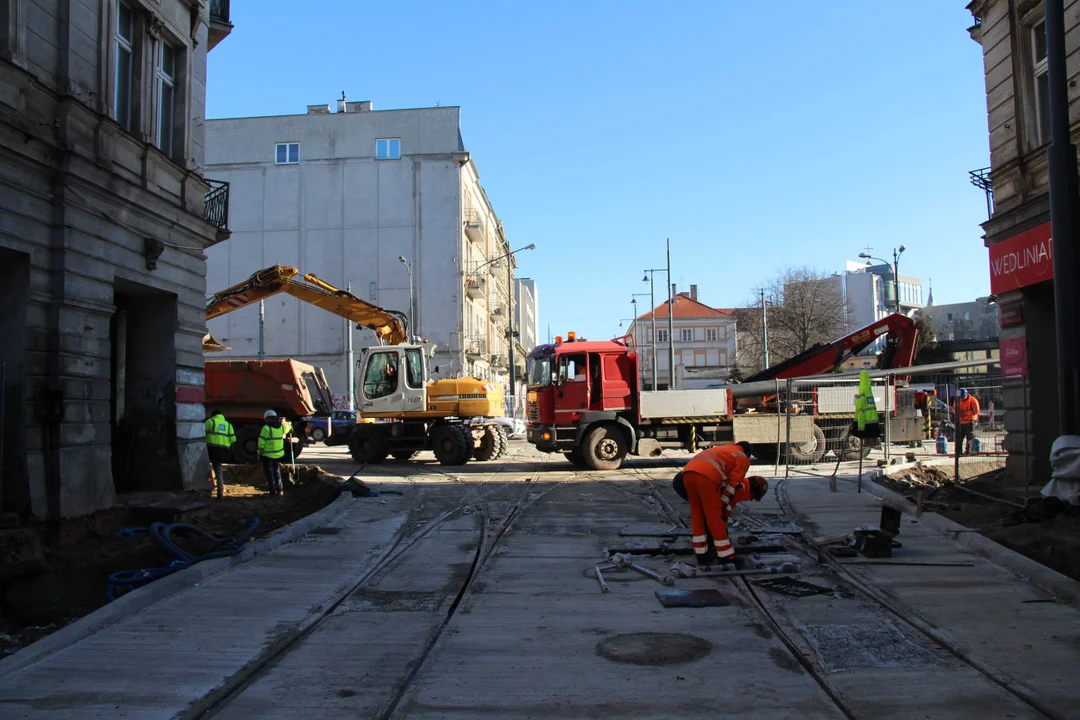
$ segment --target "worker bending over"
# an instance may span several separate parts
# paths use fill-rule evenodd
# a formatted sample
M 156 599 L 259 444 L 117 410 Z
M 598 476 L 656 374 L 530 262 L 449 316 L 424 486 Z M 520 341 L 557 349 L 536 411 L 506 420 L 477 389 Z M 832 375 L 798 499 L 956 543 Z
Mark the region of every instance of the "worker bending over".
M 672 481 L 676 492 L 690 503 L 692 540 L 697 564 L 704 567 L 713 565 L 713 549 L 721 563 L 734 563 L 735 554 L 728 535 L 728 524 L 732 510 L 739 502 L 749 499 L 760 501 L 768 489 L 767 481 L 761 476 L 745 477 L 750 465 L 750 444 L 742 443 L 709 448 L 697 454 Z
M 260 432 L 258 444 L 258 453 L 263 466 L 265 476 L 270 494 L 276 496 L 283 494 L 283 486 L 281 472 L 281 461 L 284 456 L 285 442 L 296 442 L 296 438 L 288 437 L 291 427 L 273 410 L 267 410 L 264 414 L 264 425 Z

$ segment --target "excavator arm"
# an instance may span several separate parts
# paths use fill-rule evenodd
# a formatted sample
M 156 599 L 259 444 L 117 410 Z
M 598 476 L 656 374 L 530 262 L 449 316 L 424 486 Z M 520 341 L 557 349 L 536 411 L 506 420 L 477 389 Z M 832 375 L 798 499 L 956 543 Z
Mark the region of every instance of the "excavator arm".
M 249 279 L 214 295 L 208 300 L 206 308 L 206 320 L 210 320 L 282 292 L 287 293 L 304 302 L 314 305 L 356 324 L 372 330 L 380 340 L 394 346 L 408 341 L 408 324 L 405 314 L 378 307 L 323 281 L 313 274 L 300 275 L 300 271 L 295 267 L 278 265 L 255 272 Z

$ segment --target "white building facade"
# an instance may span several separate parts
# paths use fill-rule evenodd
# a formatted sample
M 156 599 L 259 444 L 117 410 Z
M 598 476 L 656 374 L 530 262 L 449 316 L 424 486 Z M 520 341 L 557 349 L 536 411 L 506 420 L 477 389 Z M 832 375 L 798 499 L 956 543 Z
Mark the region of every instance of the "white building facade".
M 844 272 L 830 277 L 829 281 L 838 287 L 844 300 L 847 313 L 846 323 L 849 332 L 862 328 L 895 312 L 894 295 L 899 290 L 901 313 L 910 316 L 916 310 L 924 306 L 922 279 L 899 273 L 899 282 L 894 286 L 891 267 L 884 265 L 868 265 L 848 260 Z M 865 349 L 864 354 L 871 354 L 880 351 L 881 341 Z
M 437 377 L 469 375 L 506 382 L 512 281 L 507 278 L 508 247 L 503 228 L 479 182 L 479 174 L 461 139 L 458 107 L 374 111 L 370 103 L 341 100 L 334 106 L 310 106 L 304 115 L 209 120 L 206 124 L 208 176 L 231 183 L 231 241 L 209 251 L 208 294 L 240 282 L 259 269 L 277 264 L 295 266 L 379 306 L 415 315 L 411 333 L 436 344 Z M 283 294 L 266 301 L 264 339 L 266 358 L 292 358 L 324 368 L 337 402 L 347 396 L 345 358 L 346 323 L 339 317 Z M 210 322 L 209 329 L 230 351 L 222 356 L 247 359 L 258 357 L 258 310 L 248 307 Z M 375 342 L 370 331 L 352 329 L 356 349 Z
M 696 388 L 718 383 L 726 379 L 735 365 L 737 344 L 736 321 L 732 310 L 714 308 L 697 301 L 697 285 L 691 285 L 690 291 L 677 294 L 673 305 L 674 351 L 675 363 L 674 384 L 676 388 Z M 668 304 L 666 300 L 651 311 L 639 316 L 631 325 L 628 334 L 633 337 L 638 351 L 642 388 L 653 389 L 652 374 L 655 365 L 657 378 L 656 389 L 668 389 L 671 381 L 669 354 L 670 343 L 668 321 Z M 655 317 L 655 344 L 653 329 Z
M 528 278 L 515 279 L 515 292 L 517 303 L 515 318 L 515 329 L 518 334 L 518 344 L 523 354 L 518 360 L 518 365 L 524 367 L 522 358 L 540 344 L 538 304 L 538 288 L 535 280 Z

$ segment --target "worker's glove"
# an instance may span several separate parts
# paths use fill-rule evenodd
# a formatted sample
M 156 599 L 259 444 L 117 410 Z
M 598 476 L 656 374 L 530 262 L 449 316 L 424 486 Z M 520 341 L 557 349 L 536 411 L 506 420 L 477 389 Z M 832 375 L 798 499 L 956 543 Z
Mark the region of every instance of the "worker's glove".
M 295 444 L 299 443 L 299 439 L 294 437 L 290 438 L 289 437 L 289 442 L 293 444 Z

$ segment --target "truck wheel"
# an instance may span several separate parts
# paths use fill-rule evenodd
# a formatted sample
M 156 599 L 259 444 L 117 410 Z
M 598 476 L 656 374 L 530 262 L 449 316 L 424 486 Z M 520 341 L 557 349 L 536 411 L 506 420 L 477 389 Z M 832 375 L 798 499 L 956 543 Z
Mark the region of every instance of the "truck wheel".
M 437 460 L 444 465 L 462 465 L 467 462 L 472 452 L 473 442 L 471 431 L 466 425 L 443 425 L 434 429 L 431 434 L 433 450 Z
M 353 432 L 348 442 L 349 450 L 354 461 L 369 464 L 377 464 L 384 461 L 388 453 L 385 446 L 385 442 L 379 434 L 367 428 L 357 428 Z
M 839 440 L 839 452 L 842 460 L 849 461 L 859 460 L 860 439 L 852 435 L 850 425 L 841 432 Z M 872 449 L 870 446 L 863 445 L 862 450 L 862 459 L 868 457 Z
M 509 449 L 511 437 L 511 432 L 505 427 L 500 425 L 495 427 L 503 439 L 502 450 L 492 459 L 500 459 Z
M 816 424 L 812 424 L 812 430 L 813 436 L 811 440 L 802 444 L 790 444 L 790 456 L 793 461 L 801 463 L 815 463 L 819 461 L 824 457 L 826 450 L 826 440 L 823 430 Z
M 567 460 L 572 464 L 579 467 L 588 467 L 580 450 L 562 452 Z
M 582 451 L 583 459 L 588 466 L 596 470 L 611 470 L 618 469 L 623 462 L 629 450 L 629 443 L 623 430 L 616 427 L 602 425 L 591 430 L 585 438 Z
M 321 427 L 317 427 L 311 430 L 311 436 L 314 442 L 323 442 L 326 438 L 326 433 Z
M 474 459 L 481 461 L 488 461 L 496 459 L 506 452 L 506 439 L 497 426 L 485 426 L 479 439 L 475 444 L 473 452 Z
M 261 430 L 261 426 L 255 425 L 247 425 L 236 430 L 236 441 L 232 447 L 232 453 L 236 462 L 240 464 L 245 464 L 256 463 L 258 460 L 258 440 Z

